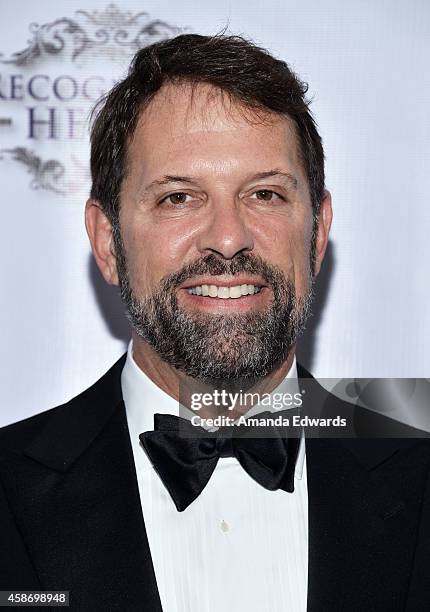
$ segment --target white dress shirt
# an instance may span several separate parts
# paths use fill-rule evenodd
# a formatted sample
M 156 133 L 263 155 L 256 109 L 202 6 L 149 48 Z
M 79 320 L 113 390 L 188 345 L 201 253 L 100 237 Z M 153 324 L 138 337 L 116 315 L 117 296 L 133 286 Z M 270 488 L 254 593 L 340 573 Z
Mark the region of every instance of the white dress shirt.
M 179 414 L 179 403 L 163 391 L 134 362 L 131 342 L 121 379 L 122 389 L 135 462 L 144 520 L 161 601 L 164 612 L 288 612 L 306 611 L 308 560 L 308 523 L 307 490 L 304 437 L 302 438 L 295 472 L 295 493 L 266 490 L 249 476 L 234 457 L 220 458 L 209 482 L 196 500 L 182 512 L 178 512 L 168 492 L 152 466 L 139 439 L 139 433 L 154 430 L 153 417 L 154 413 Z M 297 369 L 295 360 L 286 378 L 297 379 Z

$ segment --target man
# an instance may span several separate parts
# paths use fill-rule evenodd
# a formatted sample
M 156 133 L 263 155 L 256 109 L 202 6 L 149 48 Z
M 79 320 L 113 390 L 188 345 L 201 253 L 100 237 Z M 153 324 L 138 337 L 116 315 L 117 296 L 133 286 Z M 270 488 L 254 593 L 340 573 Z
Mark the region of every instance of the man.
M 264 439 L 236 442 L 209 433 L 202 440 L 180 435 L 177 400 L 194 385 L 249 389 L 264 383 L 272 390 L 287 381 L 297 386 L 309 376 L 295 361 L 296 342 L 309 313 L 314 281 L 325 255 L 332 215 L 330 194 L 324 189 L 324 159 L 321 141 L 304 97 L 306 88 L 285 64 L 240 37 L 184 35 L 139 51 L 126 78 L 109 93 L 95 119 L 91 142 L 92 192 L 86 208 L 86 226 L 97 265 L 108 284 L 119 285 L 132 327 L 132 342 L 127 352 L 100 381 L 69 403 L 6 428 L 1 433 L 2 532 L 1 589 L 70 590 L 71 607 L 78 610 L 214 611 L 219 610 L 404 610 L 428 610 L 430 599 L 425 580 L 429 558 L 428 496 L 425 492 L 430 456 L 426 441 L 398 439 L 362 441 L 284 437 L 274 433 Z M 328 410 L 335 415 L 343 408 L 333 399 Z

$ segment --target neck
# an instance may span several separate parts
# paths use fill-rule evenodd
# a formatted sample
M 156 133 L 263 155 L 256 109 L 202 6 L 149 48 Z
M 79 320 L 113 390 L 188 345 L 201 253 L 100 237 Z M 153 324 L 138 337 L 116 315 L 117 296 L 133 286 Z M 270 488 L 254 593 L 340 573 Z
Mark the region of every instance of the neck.
M 158 355 L 147 342 L 143 340 L 133 331 L 132 333 L 133 347 L 133 356 L 134 360 L 138 366 L 157 386 L 177 401 L 179 397 L 180 373 L 174 368 L 161 359 Z

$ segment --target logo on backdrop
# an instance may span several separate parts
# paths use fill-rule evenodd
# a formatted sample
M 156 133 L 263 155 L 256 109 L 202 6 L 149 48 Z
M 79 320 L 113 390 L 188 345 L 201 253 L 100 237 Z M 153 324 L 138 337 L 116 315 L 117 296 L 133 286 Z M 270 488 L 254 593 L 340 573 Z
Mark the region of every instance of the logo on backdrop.
M 0 53 L 0 130 L 1 138 L 0 159 L 2 164 L 17 163 L 30 174 L 29 187 L 67 195 L 89 190 L 88 150 L 88 121 L 90 110 L 99 98 L 123 76 L 134 53 L 140 48 L 176 35 L 182 30 L 144 12 L 122 11 L 112 3 L 105 10 L 76 11 L 73 18 L 63 17 L 41 25 L 33 23 L 29 27 L 31 37 L 25 48 L 8 56 Z

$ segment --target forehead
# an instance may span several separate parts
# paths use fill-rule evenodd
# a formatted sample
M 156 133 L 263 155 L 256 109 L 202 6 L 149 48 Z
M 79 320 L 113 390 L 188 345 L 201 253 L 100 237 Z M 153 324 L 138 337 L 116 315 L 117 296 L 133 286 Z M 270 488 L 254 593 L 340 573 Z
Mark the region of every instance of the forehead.
M 212 86 L 203 84 L 194 85 L 183 83 L 164 85 L 141 114 L 128 147 L 128 172 L 135 170 L 146 176 L 166 170 L 169 174 L 194 171 L 199 172 L 210 170 L 216 173 L 252 170 L 261 171 L 282 165 L 296 170 L 303 175 L 299 160 L 297 136 L 293 122 L 287 117 L 266 111 L 250 109 L 221 90 Z

